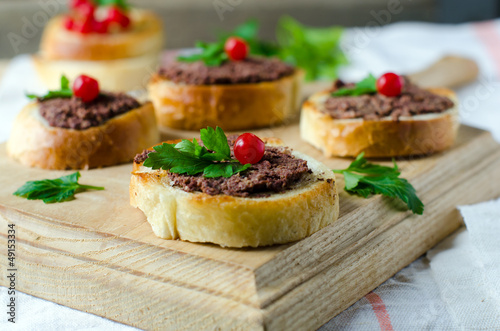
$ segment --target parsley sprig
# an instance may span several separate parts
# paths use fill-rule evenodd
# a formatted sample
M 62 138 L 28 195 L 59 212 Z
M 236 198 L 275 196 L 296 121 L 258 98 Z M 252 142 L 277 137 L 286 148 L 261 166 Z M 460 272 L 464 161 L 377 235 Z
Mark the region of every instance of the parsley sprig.
M 337 77 L 337 71 L 340 66 L 348 63 L 347 59 L 342 51 L 340 47 L 340 42 L 343 32 L 343 28 L 338 26 L 333 26 L 321 28 L 316 28 L 303 25 L 294 19 L 288 16 L 284 16 L 279 20 L 276 32 L 279 50 L 279 57 L 284 61 L 292 64 L 305 70 L 305 76 L 306 80 L 324 79 L 329 80 Z
M 398 198 L 402 200 L 414 214 L 422 214 L 424 210 L 424 206 L 422 202 L 418 197 L 414 188 L 406 179 L 400 177 L 400 172 L 394 160 L 393 159 L 394 167 L 383 166 L 370 163 L 364 158 L 364 153 L 361 153 L 350 165 L 347 169 L 339 170 L 332 170 L 336 173 L 342 174 L 344 177 L 346 192 L 366 198 L 373 194 L 381 194 L 389 197 Z
M 78 181 L 81 175 L 79 172 L 75 172 L 75 173 L 55 179 L 47 179 L 27 182 L 15 192 L 13 194 L 17 196 L 26 198 L 29 200 L 43 200 L 44 203 L 51 203 L 69 201 L 74 199 L 74 195 L 85 190 L 104 190 L 104 187 L 99 187 L 79 184 Z
M 274 56 L 278 56 L 280 51 L 279 46 L 274 43 L 262 40 L 258 37 L 259 25 L 258 21 L 254 19 L 251 19 L 238 26 L 233 30 L 228 32 L 223 32 L 219 33 L 218 40 L 225 42 L 226 39 L 232 36 L 236 36 L 241 38 L 245 40 L 249 46 L 250 54 L 256 55 L 267 56 L 265 57 Z
M 177 59 L 184 62 L 193 62 L 201 60 L 208 66 L 218 66 L 228 59 L 228 57 L 224 50 L 224 42 L 220 41 L 215 43 L 210 43 L 199 41 L 197 41 L 195 45 L 201 52 L 186 56 L 179 56 Z
M 306 80 L 325 79 L 336 79 L 338 67 L 348 62 L 340 47 L 340 41 L 343 31 L 341 27 L 335 26 L 323 28 L 313 28 L 305 26 L 287 15 L 279 20 L 276 30 L 277 42 L 264 41 L 258 38 L 259 24 L 256 20 L 250 20 L 238 26 L 232 31 L 219 34 L 217 41 L 212 43 L 197 42 L 196 46 L 201 52 L 186 56 L 180 56 L 177 60 L 187 62 L 202 61 L 208 66 L 218 66 L 229 59 L 224 51 L 224 44 L 228 37 L 236 36 L 245 40 L 249 46 L 250 54 L 268 57 L 275 56 L 306 71 Z
M 345 88 L 341 88 L 332 93 L 332 96 L 357 96 L 365 94 L 372 94 L 377 92 L 376 82 L 377 80 L 372 74 L 368 74 L 370 75 L 357 83 L 356 83 L 354 87 Z
M 173 173 L 192 175 L 201 173 L 208 178 L 224 177 L 228 178 L 235 174 L 247 169 L 252 165 L 248 164 L 243 165 L 237 160 L 231 158 L 231 154 L 226 135 L 223 130 L 219 127 L 215 129 L 209 127 L 200 130 L 200 137 L 204 145 L 202 147 L 195 138 L 192 141 L 184 139 L 180 142 L 176 144 L 163 143 L 163 144 L 153 147 L 154 152 L 148 154 L 148 158 L 144 161 L 143 165 L 154 170 L 159 169 L 168 170 Z
M 115 6 L 124 9 L 129 9 L 129 4 L 128 6 L 127 0 L 93 0 L 93 4 L 94 3 L 98 6 Z
M 218 66 L 229 59 L 224 49 L 224 45 L 227 39 L 232 36 L 240 37 L 246 41 L 249 46 L 250 54 L 266 56 L 278 55 L 278 47 L 271 43 L 259 40 L 257 36 L 259 27 L 257 20 L 250 20 L 236 27 L 233 31 L 220 33 L 216 42 L 210 43 L 199 41 L 197 41 L 195 45 L 201 52 L 186 56 L 179 56 L 177 60 L 187 62 L 193 62 L 201 60 L 208 66 Z
M 44 96 L 39 96 L 32 94 L 27 94 L 26 96 L 31 99 L 45 100 L 55 98 L 70 98 L 74 95 L 73 94 L 72 90 L 69 85 L 69 81 L 67 77 L 63 75 L 61 77 L 60 85 L 60 89 L 58 90 L 48 91 L 47 94 L 43 95 Z

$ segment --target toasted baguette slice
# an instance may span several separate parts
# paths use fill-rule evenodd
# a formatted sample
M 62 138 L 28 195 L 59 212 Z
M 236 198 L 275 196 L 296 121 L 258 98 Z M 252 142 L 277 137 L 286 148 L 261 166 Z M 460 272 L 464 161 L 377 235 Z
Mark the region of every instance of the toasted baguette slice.
M 143 210 L 156 236 L 166 239 L 179 239 L 195 242 L 205 242 L 214 243 L 224 247 L 255 247 L 286 243 L 303 239 L 338 219 L 339 213 L 339 203 L 334 174 L 327 166 L 306 155 L 293 151 L 294 156 L 306 160 L 313 173 L 307 175 L 290 190 L 283 193 L 273 193 L 269 197 L 253 198 L 246 198 L 223 195 L 209 195 L 205 193 L 189 193 L 171 185 L 166 171 L 147 168 L 139 164 L 134 163 L 130 186 L 130 197 L 131 205 Z M 267 145 L 282 145 L 278 139 L 266 139 Z
M 43 83 L 50 89 L 58 89 L 61 75 L 65 75 L 72 80 L 82 73 L 90 75 L 98 80 L 102 89 L 110 91 L 127 91 L 144 88 L 152 72 L 154 72 L 159 63 L 159 56 L 163 43 L 163 33 L 160 19 L 154 14 L 146 10 L 133 9 L 130 13 L 132 24 L 130 30 L 116 33 L 102 34 L 95 33 L 85 34 L 69 31 L 63 27 L 63 16 L 57 16 L 51 19 L 44 30 L 40 47 L 40 53 L 33 56 L 34 65 Z
M 71 169 L 84 169 L 108 166 L 131 161 L 138 152 L 160 141 L 153 108 L 151 103 L 147 103 L 138 108 L 112 118 L 100 126 L 93 127 L 83 130 L 68 129 L 49 126 L 45 119 L 40 115 L 38 104 L 34 102 L 27 105 L 16 118 L 10 137 L 7 143 L 7 151 L 9 156 L 27 166 L 58 170 Z
M 243 84 L 211 85 L 191 85 L 175 83 L 157 75 L 153 76 L 148 86 L 149 97 L 154 105 L 159 126 L 185 130 L 197 130 L 209 126 L 219 126 L 225 130 L 243 130 L 280 124 L 286 119 L 298 114 L 300 107 L 303 72 L 297 69 L 293 75 L 284 77 L 275 81 Z
M 53 18 L 49 21 L 44 30 L 40 46 L 41 55 L 46 59 L 53 60 L 70 60 L 93 61 L 112 60 L 136 57 L 161 51 L 163 42 L 163 35 L 161 21 L 154 13 L 144 10 L 134 9 L 130 11 L 131 27 L 127 30 L 122 32 L 101 34 L 97 33 L 84 34 L 77 32 L 67 30 L 64 26 L 64 16 L 60 15 Z
M 396 122 L 389 117 L 378 120 L 348 119 L 335 119 L 321 111 L 329 95 L 328 91 L 319 92 L 313 95 L 303 104 L 300 123 L 300 130 L 301 138 L 324 152 L 325 156 L 329 157 L 334 156 L 353 157 L 364 151 L 366 157 L 386 157 L 416 155 L 425 155 L 445 150 L 451 146 L 455 140 L 459 124 L 458 113 L 458 101 L 453 91 L 443 88 L 433 88 L 428 91 L 451 98 L 455 105 L 443 113 L 419 115 L 408 117 L 400 117 L 400 121 Z
M 116 92 L 139 90 L 145 88 L 152 72 L 154 72 L 159 62 L 159 56 L 157 52 L 152 54 L 131 58 L 111 60 L 90 61 L 84 60 L 53 60 L 47 59 L 38 54 L 31 56 L 38 75 L 45 86 L 51 90 L 56 90 L 60 88 L 60 80 L 62 75 L 65 75 L 70 81 L 74 81 L 77 77 L 83 73 L 92 77 L 98 80 L 100 88 L 107 91 Z

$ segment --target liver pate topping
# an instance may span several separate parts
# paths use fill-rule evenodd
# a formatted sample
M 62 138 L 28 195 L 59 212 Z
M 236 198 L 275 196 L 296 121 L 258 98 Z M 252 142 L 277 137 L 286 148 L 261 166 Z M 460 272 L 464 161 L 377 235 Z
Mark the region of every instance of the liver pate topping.
M 236 174 L 228 178 L 221 177 L 217 178 L 205 178 L 202 174 L 194 175 L 177 174 L 168 172 L 167 175 L 170 180 L 172 185 L 180 188 L 187 192 L 202 192 L 211 195 L 223 194 L 232 196 L 243 197 L 264 197 L 269 195 L 274 192 L 283 192 L 292 187 L 296 183 L 301 180 L 304 175 L 312 172 L 307 165 L 307 161 L 300 159 L 294 157 L 288 148 L 284 147 L 276 147 L 266 146 L 265 152 L 263 158 L 244 172 Z M 139 154 L 135 157 L 134 162 L 139 164 L 145 160 L 151 151 L 146 150 Z M 231 137 L 229 141 L 231 149 L 236 137 Z
M 103 93 L 91 102 L 85 103 L 79 98 L 75 97 L 69 98 L 56 98 L 39 101 L 39 109 L 41 116 L 47 120 L 50 126 L 71 129 L 82 130 L 101 125 L 108 120 L 114 117 L 139 107 L 140 103 L 132 97 L 122 93 Z
M 147 158 L 149 153 L 153 152 L 152 150 L 148 150 L 146 149 L 141 153 L 137 154 L 134 158 L 134 163 L 140 164 L 140 163 L 144 162 Z
M 394 97 L 388 97 L 378 93 L 372 95 L 329 97 L 325 102 L 323 111 L 335 119 L 345 119 L 362 118 L 365 120 L 378 120 L 384 117 L 390 116 L 394 121 L 398 121 L 401 116 L 411 116 L 432 113 L 441 113 L 453 107 L 454 103 L 447 97 L 441 96 L 420 88 L 414 84 L 405 76 L 405 83 L 401 95 Z M 351 87 L 355 84 L 346 84 L 340 80 L 334 82 L 331 93 L 342 87 Z
M 286 76 L 293 75 L 295 68 L 275 58 L 250 57 L 240 61 L 227 61 L 219 66 L 206 66 L 202 61 L 192 62 L 168 61 L 159 71 L 160 76 L 176 83 L 183 83 L 193 85 L 233 84 L 257 83 L 267 81 L 274 81 Z

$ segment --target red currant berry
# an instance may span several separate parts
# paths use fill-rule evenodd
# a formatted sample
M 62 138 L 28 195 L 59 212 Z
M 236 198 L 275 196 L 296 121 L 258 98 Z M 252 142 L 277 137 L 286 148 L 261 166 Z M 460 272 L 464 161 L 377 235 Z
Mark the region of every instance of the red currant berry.
M 73 9 L 75 9 L 79 7 L 79 6 L 83 4 L 87 4 L 90 2 L 87 0 L 71 0 L 69 4 L 69 7 Z
M 243 164 L 254 164 L 260 161 L 264 155 L 265 149 L 265 144 L 260 138 L 255 135 L 251 133 L 244 133 L 237 138 L 235 142 L 233 150 L 236 158 Z
M 376 83 L 377 90 L 380 94 L 391 97 L 397 96 L 401 94 L 404 83 L 404 81 L 402 77 L 394 73 L 386 73 L 379 77 Z
M 126 29 L 127 28 L 130 26 L 131 22 L 130 18 L 128 16 L 124 15 L 123 16 L 120 22 L 121 27 Z
M 99 84 L 95 79 L 85 75 L 79 75 L 75 80 L 73 84 L 73 88 L 72 88 L 74 96 L 81 98 L 83 102 L 88 102 L 92 101 L 99 96 Z
M 93 18 L 95 11 L 96 8 L 95 7 L 92 3 L 88 2 L 83 2 L 85 3 L 80 4 L 76 9 L 79 14 L 84 18 L 88 18 L 92 17 Z
M 104 34 L 108 32 L 109 24 L 109 22 L 105 20 L 103 21 L 99 21 L 93 20 L 92 25 L 92 30 L 97 33 L 101 33 Z
M 75 26 L 75 24 L 74 19 L 68 16 L 64 18 L 63 24 L 66 29 L 71 31 L 72 30 L 73 30 Z
M 92 18 L 88 18 L 82 21 L 75 21 L 73 27 L 73 31 L 75 31 L 79 32 L 83 34 L 88 34 L 92 32 L 93 32 L 93 20 Z
M 129 17 L 116 7 L 111 7 L 113 8 L 110 8 L 107 15 L 107 19 L 108 23 L 115 23 L 119 24 L 122 28 L 126 28 L 130 25 L 131 21 Z
M 230 59 L 236 61 L 242 60 L 246 58 L 249 52 L 249 47 L 245 40 L 241 38 L 237 37 L 231 37 L 226 40 L 224 47 L 225 51 L 229 58 Z

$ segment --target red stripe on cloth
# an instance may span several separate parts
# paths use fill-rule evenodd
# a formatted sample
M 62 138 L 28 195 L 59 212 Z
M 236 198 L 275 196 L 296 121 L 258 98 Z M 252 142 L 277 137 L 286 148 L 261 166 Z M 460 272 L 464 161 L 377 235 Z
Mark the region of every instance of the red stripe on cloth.
M 393 331 L 393 327 L 391 323 L 390 317 L 388 313 L 385 305 L 383 301 L 380 296 L 373 292 L 371 292 L 364 297 L 370 302 L 370 303 L 379 323 L 381 331 Z
M 500 77 L 500 35 L 496 25 L 494 21 L 487 21 L 473 24 L 473 28 L 476 34 L 480 41 L 484 44 L 489 55 L 493 60 L 496 66 L 496 73 L 497 77 Z

